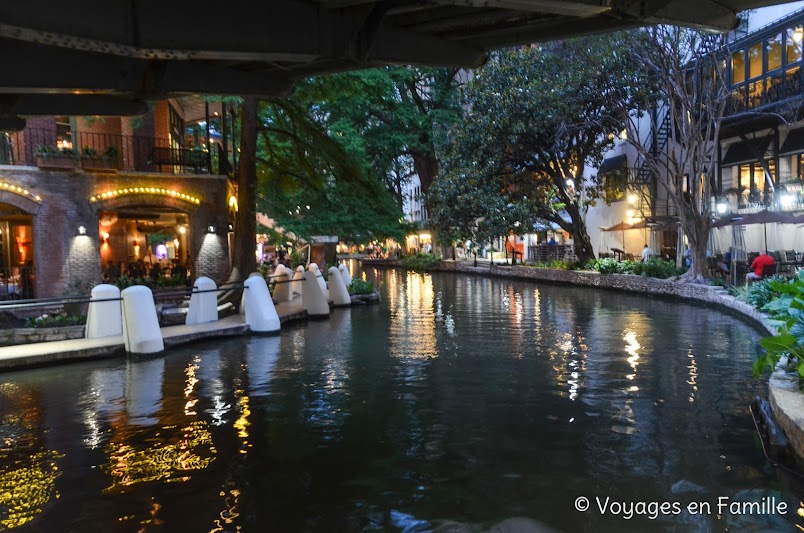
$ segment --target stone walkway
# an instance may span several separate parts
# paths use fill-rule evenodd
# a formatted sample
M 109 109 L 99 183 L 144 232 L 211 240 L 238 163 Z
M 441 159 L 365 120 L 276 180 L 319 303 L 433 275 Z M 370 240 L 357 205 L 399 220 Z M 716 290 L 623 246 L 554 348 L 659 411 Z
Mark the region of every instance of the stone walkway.
M 83 359 L 117 356 L 125 353 L 122 335 L 92 339 L 78 339 L 0 347 L 0 371 Z M 233 315 L 216 321 L 202 324 L 169 326 L 161 329 L 166 349 L 205 338 L 243 335 L 250 332 L 249 327 L 244 322 L 244 315 Z M 290 302 L 281 302 L 275 306 L 281 322 L 304 319 L 308 313 L 303 310 L 301 296 Z

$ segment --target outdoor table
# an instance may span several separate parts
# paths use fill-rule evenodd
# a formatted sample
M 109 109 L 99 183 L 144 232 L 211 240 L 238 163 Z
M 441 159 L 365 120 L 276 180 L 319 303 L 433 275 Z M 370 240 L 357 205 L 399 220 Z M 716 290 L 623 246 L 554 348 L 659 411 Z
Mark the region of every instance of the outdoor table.
M 624 250 L 617 248 L 611 248 L 611 251 L 615 254 L 618 261 L 622 261 L 623 256 L 625 252 Z

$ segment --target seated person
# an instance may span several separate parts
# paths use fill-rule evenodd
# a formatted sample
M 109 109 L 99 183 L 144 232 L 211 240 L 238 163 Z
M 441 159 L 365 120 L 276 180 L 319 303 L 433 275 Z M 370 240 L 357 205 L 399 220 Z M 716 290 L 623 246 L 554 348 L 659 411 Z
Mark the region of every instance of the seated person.
M 772 257 L 767 254 L 767 252 L 764 252 L 756 257 L 751 264 L 751 269 L 746 276 L 746 282 L 758 280 L 762 279 L 765 266 L 775 265 L 775 262 Z

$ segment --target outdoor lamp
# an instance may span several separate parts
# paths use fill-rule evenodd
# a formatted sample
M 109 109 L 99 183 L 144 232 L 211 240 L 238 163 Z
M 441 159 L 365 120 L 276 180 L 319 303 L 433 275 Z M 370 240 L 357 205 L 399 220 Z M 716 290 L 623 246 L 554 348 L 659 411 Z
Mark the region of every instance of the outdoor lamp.
M 574 180 L 570 178 L 566 180 L 566 186 L 569 188 L 574 188 Z
M 183 235 L 186 233 L 186 228 L 184 226 L 180 226 L 179 229 L 179 233 Z
M 207 229 L 207 233 L 211 234 L 215 234 L 216 232 L 216 227 L 213 225 L 209 225 Z
M 728 205 L 724 202 L 717 202 L 716 207 L 718 214 L 722 215 L 726 213 L 728 208 Z
M 78 235 L 86 235 L 87 231 L 85 226 L 83 225 L 79 225 L 78 228 Z
M 233 224 L 231 223 L 229 223 L 228 226 L 228 232 L 230 233 L 234 232 Z
M 792 206 L 794 202 L 794 197 L 789 194 L 785 194 L 780 197 L 780 202 L 782 206 L 787 208 L 788 207 Z

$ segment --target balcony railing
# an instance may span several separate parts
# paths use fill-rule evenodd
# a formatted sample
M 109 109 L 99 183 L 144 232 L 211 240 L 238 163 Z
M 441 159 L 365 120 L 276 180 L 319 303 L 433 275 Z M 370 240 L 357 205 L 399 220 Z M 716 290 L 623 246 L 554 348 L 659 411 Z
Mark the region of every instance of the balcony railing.
M 732 115 L 776 104 L 802 96 L 804 85 L 801 68 L 787 73 L 786 75 L 778 74 L 773 75 L 769 74 L 766 77 L 734 89 L 727 104 L 726 115 Z
M 72 138 L 73 151 L 77 161 L 86 148 L 90 149 L 101 159 L 110 149 L 118 155 L 114 158 L 104 158 L 112 169 L 126 171 L 163 172 L 176 174 L 187 173 L 208 173 L 219 174 L 218 169 L 226 166 L 219 165 L 222 154 L 219 149 L 211 159 L 209 151 L 203 150 L 171 147 L 169 139 L 165 138 L 85 132 L 80 132 Z M 37 147 L 44 146 L 57 147 L 56 130 L 27 128 L 20 132 L 6 134 L 5 139 L 0 138 L 0 164 L 24 165 L 35 166 L 37 162 Z

